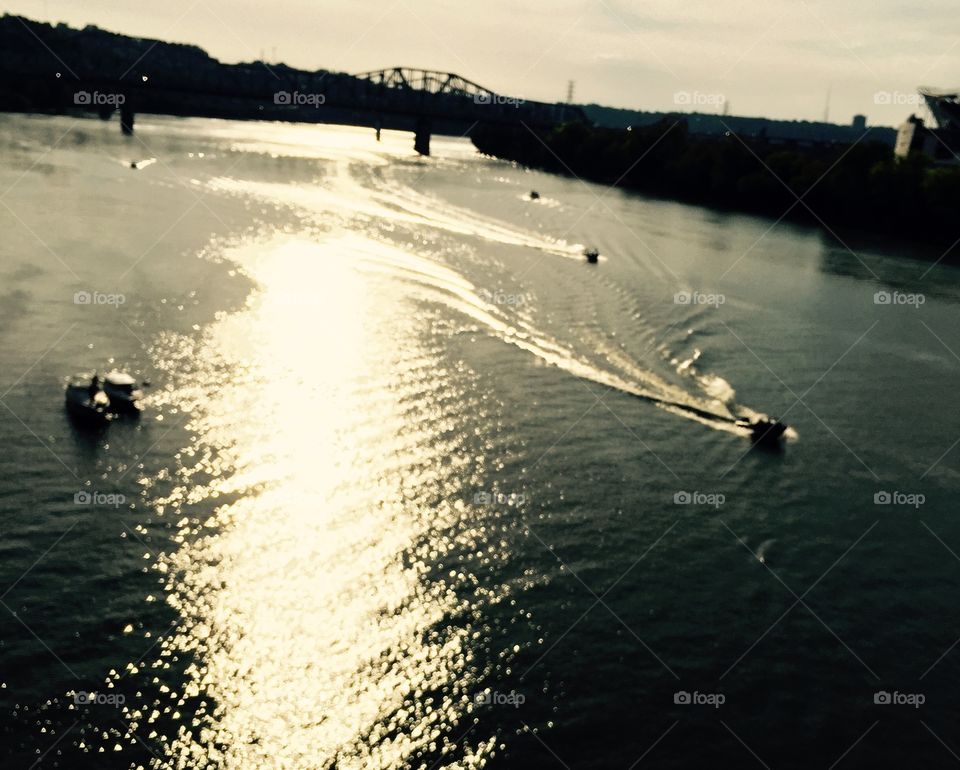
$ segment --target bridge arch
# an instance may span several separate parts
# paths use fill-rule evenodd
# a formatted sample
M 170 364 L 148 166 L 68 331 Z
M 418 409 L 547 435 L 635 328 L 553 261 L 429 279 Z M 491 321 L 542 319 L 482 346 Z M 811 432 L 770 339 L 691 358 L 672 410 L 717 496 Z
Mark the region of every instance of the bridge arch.
M 489 98 L 495 96 L 494 92 L 455 73 L 425 70 L 406 67 L 395 67 L 387 69 L 370 71 L 356 74 L 355 78 L 367 81 L 372 84 L 388 88 L 406 89 L 438 95 L 449 95 L 470 98 L 481 97 L 481 104 L 484 97 Z

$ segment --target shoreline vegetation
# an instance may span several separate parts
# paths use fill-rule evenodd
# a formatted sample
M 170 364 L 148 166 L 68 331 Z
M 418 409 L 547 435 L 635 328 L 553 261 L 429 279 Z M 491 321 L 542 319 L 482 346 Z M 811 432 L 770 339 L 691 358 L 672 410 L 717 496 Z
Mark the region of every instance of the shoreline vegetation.
M 937 166 L 920 154 L 899 160 L 887 144 L 870 140 L 869 131 L 854 145 L 790 146 L 730 132 L 721 137 L 691 136 L 681 115 L 649 126 L 615 129 L 569 123 L 544 133 L 526 127 L 508 128 L 484 125 L 475 128 L 470 138 L 482 154 L 534 169 L 565 175 L 675 201 L 818 226 L 839 240 L 836 231 L 857 231 L 869 236 L 882 235 L 947 250 L 940 258 L 945 262 L 960 263 L 960 178 L 960 168 Z

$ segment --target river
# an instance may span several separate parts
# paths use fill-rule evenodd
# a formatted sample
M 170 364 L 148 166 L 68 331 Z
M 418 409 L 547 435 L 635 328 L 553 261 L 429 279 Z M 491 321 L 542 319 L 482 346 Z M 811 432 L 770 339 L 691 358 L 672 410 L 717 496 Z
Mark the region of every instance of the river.
M 468 140 L 434 137 L 432 158 L 417 157 L 409 135 L 336 127 L 139 117 L 134 138 L 101 121 L 7 115 L 0 117 L 0 532 L 0 755 L 6 768 L 177 768 L 702 767 L 941 767 L 956 762 L 960 633 L 959 414 L 952 402 L 960 371 L 960 270 L 896 245 L 869 249 L 818 230 L 655 200 L 479 157 Z M 145 414 L 93 434 L 71 425 L 62 407 L 66 376 L 118 367 L 148 382 Z M 772 414 L 791 426 L 781 452 L 755 447 L 731 419 Z M 599 264 L 584 261 L 584 247 L 600 249 Z

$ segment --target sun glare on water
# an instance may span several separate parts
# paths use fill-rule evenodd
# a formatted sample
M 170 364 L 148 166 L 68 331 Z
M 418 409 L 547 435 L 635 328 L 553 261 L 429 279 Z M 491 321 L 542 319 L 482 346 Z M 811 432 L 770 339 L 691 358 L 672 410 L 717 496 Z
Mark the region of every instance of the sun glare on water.
M 434 354 L 417 340 L 416 317 L 400 294 L 374 273 L 357 269 L 356 243 L 348 239 L 318 242 L 286 238 L 241 248 L 231 255 L 259 284 L 245 311 L 222 318 L 206 334 L 191 358 L 199 368 L 190 375 L 198 402 L 189 426 L 199 441 L 185 456 L 176 489 L 159 505 L 180 518 L 182 548 L 163 563 L 170 599 L 182 619 L 177 634 L 164 643 L 160 658 L 191 659 L 182 698 L 198 704 L 196 716 L 182 721 L 167 747 L 182 768 L 202 762 L 232 768 L 397 767 L 428 747 L 442 746 L 449 731 L 470 717 L 467 631 L 441 622 L 456 610 L 457 598 L 445 583 L 421 579 L 430 562 L 454 545 L 441 532 L 464 514 L 464 471 L 457 467 L 455 432 L 439 440 L 432 427 L 447 418 L 440 404 Z M 463 766 L 482 764 L 487 744 L 481 739 L 462 754 Z M 388 247 L 366 242 L 366 256 Z

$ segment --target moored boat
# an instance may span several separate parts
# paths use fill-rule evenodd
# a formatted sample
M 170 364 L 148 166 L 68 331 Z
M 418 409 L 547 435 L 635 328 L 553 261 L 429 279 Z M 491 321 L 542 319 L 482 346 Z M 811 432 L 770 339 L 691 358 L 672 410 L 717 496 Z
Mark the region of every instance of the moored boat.
M 112 416 L 109 410 L 109 399 L 94 380 L 86 383 L 75 381 L 68 384 L 65 391 L 65 404 L 68 413 L 75 422 L 85 427 L 102 427 L 108 424 Z
M 139 414 L 142 408 L 141 402 L 143 397 L 143 392 L 137 386 L 136 380 L 126 373 L 115 370 L 107 374 L 103 380 L 103 390 L 109 400 L 111 410 L 122 413 Z

